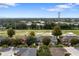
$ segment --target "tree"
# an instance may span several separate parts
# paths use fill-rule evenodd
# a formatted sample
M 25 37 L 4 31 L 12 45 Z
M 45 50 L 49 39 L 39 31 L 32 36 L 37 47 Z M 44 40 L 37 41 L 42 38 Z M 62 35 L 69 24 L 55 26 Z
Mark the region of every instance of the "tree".
M 56 36 L 58 43 L 60 42 L 59 39 L 60 35 L 62 35 L 62 32 L 59 26 L 55 26 L 53 30 L 52 35 Z
M 26 42 L 28 46 L 29 46 L 35 43 L 36 39 L 34 36 L 30 36 L 28 37 Z
M 44 45 L 49 45 L 50 41 L 51 41 L 49 37 L 44 37 L 42 41 Z
M 35 36 L 35 32 L 33 31 L 31 31 L 29 35 L 31 36 Z
M 72 46 L 78 44 L 79 43 L 79 39 L 75 38 L 72 38 L 70 41 L 70 42 Z
M 13 37 L 14 34 L 15 36 L 15 31 L 11 28 L 7 30 L 7 33 L 9 37 Z

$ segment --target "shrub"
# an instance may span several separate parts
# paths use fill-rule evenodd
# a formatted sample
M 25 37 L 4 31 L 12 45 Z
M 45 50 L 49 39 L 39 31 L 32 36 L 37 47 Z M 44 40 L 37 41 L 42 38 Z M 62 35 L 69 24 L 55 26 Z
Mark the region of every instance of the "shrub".
M 6 45 L 9 46 L 15 46 L 15 47 L 19 45 L 25 45 L 26 41 L 24 44 L 22 41 L 22 39 L 18 38 L 14 39 L 10 38 L 6 38 L 4 39 L 0 42 L 0 46 Z
M 53 47 L 53 44 L 51 43 L 47 46 L 49 47 Z
M 49 37 L 44 37 L 42 41 L 43 44 L 45 45 L 49 45 L 50 41 L 51 41 Z
M 79 48 L 79 44 L 77 44 L 75 45 L 73 46 Z
M 26 48 L 28 46 L 26 45 L 19 45 L 16 47 L 21 48 Z
M 29 47 L 34 48 L 36 48 L 36 46 L 37 45 L 33 44 Z
M 13 40 L 13 45 L 15 46 L 23 44 L 21 42 L 21 40 L 22 39 L 18 38 Z
M 2 45 L 2 48 L 7 48 L 9 46 L 7 45 Z
M 59 45 L 55 45 L 54 47 L 63 47 L 63 45 L 61 44 L 57 44 Z
M 71 45 L 75 45 L 75 44 L 79 43 L 79 40 L 76 38 L 72 38 L 70 42 L 71 42 Z
M 29 46 L 35 43 L 36 39 L 35 37 L 31 36 L 28 37 L 26 42 L 28 46 Z
M 0 54 L 1 56 L 1 52 Z
M 21 54 L 20 54 L 16 52 L 15 54 L 14 52 L 14 56 L 21 56 Z
M 7 38 L 3 40 L 2 40 L 0 44 L 0 46 L 6 45 L 9 46 L 15 46 L 23 44 L 24 43 L 22 43 L 20 38 L 15 39 L 9 38 L 11 39 Z
M 7 33 L 9 37 L 13 37 L 11 36 L 15 35 L 15 31 L 11 28 L 7 30 Z
M 37 56 L 51 56 L 51 54 L 48 47 L 45 45 L 44 45 L 40 47 L 38 51 L 37 49 Z
M 67 52 L 66 51 L 65 56 L 70 56 L 71 54 Z
M 17 53 L 14 53 L 15 56 L 17 56 Z
M 0 45 L 8 45 L 8 46 L 12 44 L 11 40 L 6 38 L 7 39 L 2 40 Z

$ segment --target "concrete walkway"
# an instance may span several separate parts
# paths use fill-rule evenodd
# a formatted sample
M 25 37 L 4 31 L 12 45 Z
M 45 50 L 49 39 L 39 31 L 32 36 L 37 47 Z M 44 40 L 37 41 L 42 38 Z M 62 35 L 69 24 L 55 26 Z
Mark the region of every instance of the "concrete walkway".
M 79 56 L 79 50 L 78 50 L 73 47 L 64 47 L 70 54 L 71 52 L 71 56 Z
M 3 54 L 0 56 L 14 56 L 13 47 L 10 47 L 12 48 L 8 51 L 0 53 Z

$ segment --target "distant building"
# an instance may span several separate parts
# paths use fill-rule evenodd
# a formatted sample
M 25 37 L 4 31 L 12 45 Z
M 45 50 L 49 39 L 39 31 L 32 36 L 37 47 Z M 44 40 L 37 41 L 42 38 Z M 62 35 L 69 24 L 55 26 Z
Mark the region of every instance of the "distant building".
M 32 25 L 32 22 L 27 22 L 26 25 L 28 26 Z

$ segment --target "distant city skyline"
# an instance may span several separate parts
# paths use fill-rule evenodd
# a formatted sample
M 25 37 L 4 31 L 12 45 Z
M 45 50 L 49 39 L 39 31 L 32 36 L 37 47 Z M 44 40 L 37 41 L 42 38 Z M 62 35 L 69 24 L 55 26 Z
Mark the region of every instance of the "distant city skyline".
M 0 18 L 56 18 L 60 17 L 61 18 L 79 18 L 79 3 L 0 3 Z M 58 14 L 60 11 L 60 16 L 58 16 Z

